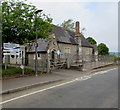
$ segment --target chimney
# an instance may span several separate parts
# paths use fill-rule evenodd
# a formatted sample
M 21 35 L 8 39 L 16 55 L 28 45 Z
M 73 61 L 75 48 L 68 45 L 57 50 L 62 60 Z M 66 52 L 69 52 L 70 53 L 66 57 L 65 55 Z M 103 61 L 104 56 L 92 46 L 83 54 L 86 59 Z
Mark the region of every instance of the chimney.
M 80 37 L 80 30 L 79 27 L 80 29 L 79 25 L 79 21 L 77 21 L 76 24 L 76 28 L 75 37 Z

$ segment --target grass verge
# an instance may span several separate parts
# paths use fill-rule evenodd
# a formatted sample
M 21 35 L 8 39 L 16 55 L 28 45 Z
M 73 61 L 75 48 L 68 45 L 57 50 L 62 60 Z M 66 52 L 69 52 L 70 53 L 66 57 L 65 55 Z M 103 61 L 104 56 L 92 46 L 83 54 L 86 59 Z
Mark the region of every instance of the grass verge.
M 3 79 L 7 77 L 11 77 L 20 76 L 22 75 L 22 69 L 19 67 L 7 66 L 7 68 L 5 71 L 5 67 L 6 66 L 2 65 L 2 73 L 1 71 L 2 77 Z M 33 69 L 25 68 L 24 71 L 25 75 L 30 75 L 35 74 L 35 71 Z

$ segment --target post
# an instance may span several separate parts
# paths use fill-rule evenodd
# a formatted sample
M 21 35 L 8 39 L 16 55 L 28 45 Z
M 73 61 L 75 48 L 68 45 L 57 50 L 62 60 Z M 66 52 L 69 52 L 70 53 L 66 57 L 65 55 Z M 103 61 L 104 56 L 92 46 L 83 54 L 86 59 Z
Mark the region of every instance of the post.
M 24 61 L 23 57 L 24 59 L 23 54 L 23 50 L 22 53 L 22 67 L 23 65 L 22 73 L 23 77 L 24 75 Z
M 24 77 L 24 67 L 22 70 L 22 74 Z
M 68 57 L 67 59 L 67 69 L 71 68 L 70 67 L 70 63 Z
M 35 49 L 35 72 L 36 76 L 38 76 L 37 65 L 37 37 L 38 39 L 37 32 L 37 25 L 36 28 L 36 36 Z M 37 14 L 36 13 L 36 15 L 37 15 Z
M 50 73 L 50 59 L 49 56 L 50 58 L 50 53 L 48 51 L 47 56 L 47 73 Z
M 5 54 L 5 71 L 7 68 L 7 56 Z
M 37 10 L 35 13 L 35 24 L 36 32 L 36 36 L 35 49 L 35 72 L 36 76 L 38 76 L 38 72 L 37 68 L 38 64 L 37 59 L 37 48 L 38 46 L 37 41 L 38 37 L 37 32 L 37 14 L 43 10 Z

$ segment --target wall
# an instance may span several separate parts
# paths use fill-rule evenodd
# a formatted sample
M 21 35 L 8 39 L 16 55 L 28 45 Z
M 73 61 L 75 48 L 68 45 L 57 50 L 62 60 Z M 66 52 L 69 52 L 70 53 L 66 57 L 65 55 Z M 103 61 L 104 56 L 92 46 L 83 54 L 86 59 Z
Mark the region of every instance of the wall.
M 28 62 L 28 66 L 35 66 L 35 53 L 30 53 L 32 54 L 28 54 L 28 60 L 29 58 Z M 39 53 L 38 52 L 39 56 L 37 56 L 38 62 L 38 66 L 39 66 L 42 64 L 40 63 L 44 61 L 45 63 L 47 58 L 46 57 L 46 53 Z
M 91 61 L 92 54 L 92 50 L 93 48 L 86 47 L 82 47 L 82 52 L 83 60 L 86 61 Z
M 47 61 L 46 55 L 48 54 L 44 53 L 37 53 L 40 55 L 36 58 L 38 59 L 37 62 L 38 63 L 37 67 L 38 71 L 41 71 L 46 72 L 47 65 L 46 61 Z M 35 53 L 31 53 L 33 54 L 28 54 L 28 66 L 32 68 L 35 68 Z
M 63 55 L 63 57 L 67 58 L 68 57 L 67 54 L 74 55 L 77 54 L 77 45 L 73 45 L 69 44 L 58 43 L 59 48 L 63 54 L 66 54 L 65 56 Z M 62 55 L 61 56 L 62 58 Z
M 92 56 L 92 48 L 86 47 L 78 47 L 78 45 L 72 45 L 68 44 L 58 43 L 58 45 L 60 49 L 62 52 L 62 53 L 66 53 L 66 49 L 64 48 L 69 48 L 68 52 L 69 53 L 64 55 L 66 56 L 63 57 L 68 58 L 68 54 L 71 54 L 70 55 L 71 59 L 73 60 L 77 60 L 77 59 L 81 60 L 83 58 L 84 61 L 90 61 L 90 59 L 91 61 L 90 56 Z

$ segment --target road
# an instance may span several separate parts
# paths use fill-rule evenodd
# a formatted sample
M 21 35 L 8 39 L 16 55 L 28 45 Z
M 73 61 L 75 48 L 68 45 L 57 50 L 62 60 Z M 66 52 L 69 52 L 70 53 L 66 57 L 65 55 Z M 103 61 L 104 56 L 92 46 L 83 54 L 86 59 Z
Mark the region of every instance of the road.
M 84 78 L 73 79 L 73 80 L 62 83 L 62 82 L 58 84 L 50 85 L 44 88 L 37 88 L 37 90 L 34 90 L 34 89 L 30 91 L 25 93 L 24 96 L 22 93 L 20 96 L 16 96 L 16 97 L 4 100 L 3 101 L 1 104 L 2 104 L 3 108 L 118 108 L 118 69 L 116 68 L 113 69 L 108 71 L 99 72 L 95 74 L 97 75 L 92 75 L 88 77 Z M 9 96 L 3 96 L 6 97 L 11 97 Z

